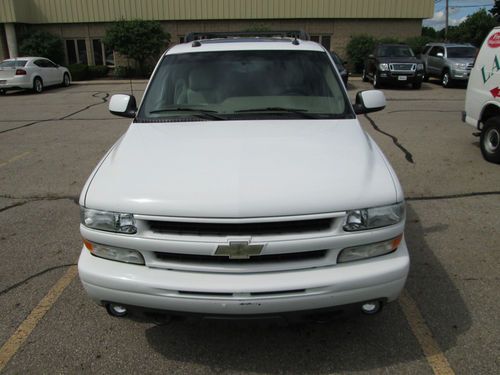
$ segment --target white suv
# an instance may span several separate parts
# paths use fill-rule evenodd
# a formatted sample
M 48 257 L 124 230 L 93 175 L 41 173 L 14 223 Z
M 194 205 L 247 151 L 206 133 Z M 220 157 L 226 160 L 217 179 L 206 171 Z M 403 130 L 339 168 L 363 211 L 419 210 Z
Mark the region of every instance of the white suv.
M 386 105 L 383 93 L 375 90 L 358 93 L 356 103 L 352 105 L 329 53 L 318 43 L 277 34 L 258 37 L 230 36 L 221 34 L 175 46 L 164 54 L 157 65 L 138 109 L 132 95 L 113 95 L 109 106 L 112 113 L 134 118 L 128 130 L 109 151 L 91 174 L 81 193 L 81 233 L 84 243 L 79 262 L 79 275 L 87 293 L 113 315 L 122 316 L 130 312 L 159 311 L 166 314 L 200 314 L 210 316 L 261 316 L 343 309 L 353 306 L 367 313 L 376 313 L 384 303 L 395 300 L 404 286 L 409 268 L 409 257 L 404 238 L 405 212 L 403 192 L 395 173 L 377 145 L 361 127 L 356 115 L 382 109 Z

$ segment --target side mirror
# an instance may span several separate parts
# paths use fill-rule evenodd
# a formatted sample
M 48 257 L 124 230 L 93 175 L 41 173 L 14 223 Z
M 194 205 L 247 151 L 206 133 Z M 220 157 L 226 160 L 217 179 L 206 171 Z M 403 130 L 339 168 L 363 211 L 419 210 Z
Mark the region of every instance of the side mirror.
M 130 118 L 134 118 L 136 114 L 137 110 L 137 106 L 135 97 L 130 95 L 122 94 L 116 94 L 111 97 L 109 104 L 109 111 L 113 114 L 118 116 Z
M 438 52 L 436 55 L 437 57 L 442 58 L 444 57 L 444 54 L 442 52 Z
M 356 114 L 362 114 L 374 112 L 379 111 L 384 109 L 386 105 L 386 100 L 385 96 L 383 92 L 379 90 L 367 90 L 358 92 L 356 96 L 356 100 L 354 106 L 353 106 Z
M 369 54 L 368 57 L 370 59 L 375 59 L 375 56 L 373 54 Z

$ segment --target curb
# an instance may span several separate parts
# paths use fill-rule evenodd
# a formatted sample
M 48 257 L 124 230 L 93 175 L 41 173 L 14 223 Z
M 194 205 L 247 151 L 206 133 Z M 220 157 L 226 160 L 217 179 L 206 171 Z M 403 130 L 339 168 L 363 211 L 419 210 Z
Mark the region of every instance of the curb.
M 147 80 L 93 80 L 91 81 L 71 81 L 72 86 L 73 85 L 101 85 L 106 84 L 104 85 L 115 84 L 145 84 L 149 81 Z

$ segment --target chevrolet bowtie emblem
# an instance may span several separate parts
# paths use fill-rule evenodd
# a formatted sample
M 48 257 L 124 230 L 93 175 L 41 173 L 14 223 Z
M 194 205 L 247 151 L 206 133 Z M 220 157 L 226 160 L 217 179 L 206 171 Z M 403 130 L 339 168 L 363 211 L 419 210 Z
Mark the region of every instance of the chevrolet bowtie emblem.
M 248 259 L 252 256 L 260 255 L 264 245 L 250 245 L 248 241 L 232 241 L 227 245 L 219 245 L 216 250 L 215 255 L 218 256 L 226 256 L 232 259 Z

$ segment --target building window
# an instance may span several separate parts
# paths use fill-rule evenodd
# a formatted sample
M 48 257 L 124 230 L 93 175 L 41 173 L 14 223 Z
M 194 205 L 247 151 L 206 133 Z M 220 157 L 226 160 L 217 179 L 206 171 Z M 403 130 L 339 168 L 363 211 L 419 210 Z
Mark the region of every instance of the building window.
M 312 41 L 316 42 L 320 44 L 326 49 L 329 51 L 331 51 L 331 35 L 311 35 L 310 37 L 311 41 Z
M 181 44 L 185 42 L 185 37 L 183 36 L 179 36 L 179 43 Z
M 66 46 L 68 59 L 68 63 L 70 64 L 74 64 L 78 63 L 78 62 L 75 45 L 75 41 L 73 40 L 66 40 Z
M 104 65 L 103 52 L 103 45 L 100 39 L 93 39 L 92 41 L 94 60 L 94 64 L 97 65 Z
M 69 64 L 88 64 L 88 60 L 86 47 L 86 43 L 85 39 L 79 39 L 75 40 L 66 40 L 66 46 L 68 61 Z

